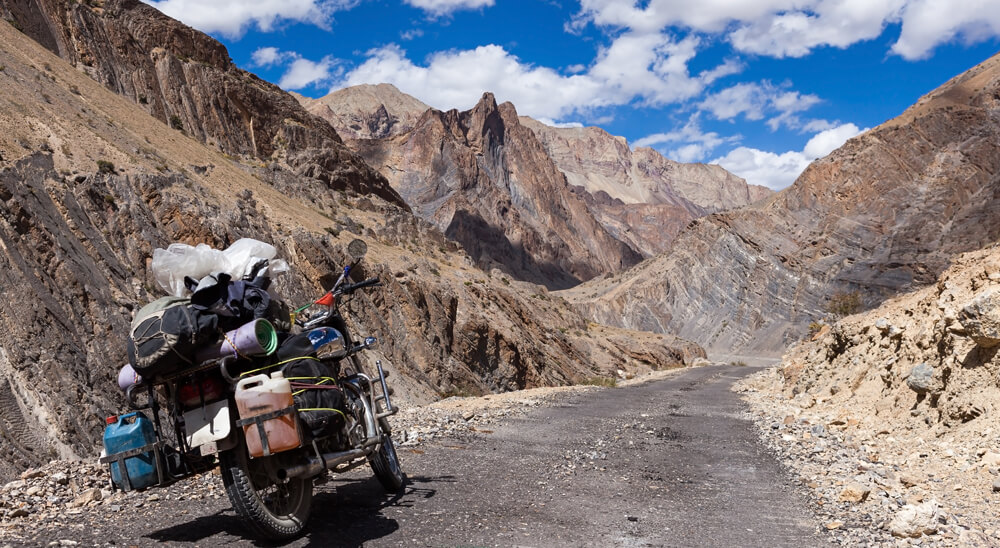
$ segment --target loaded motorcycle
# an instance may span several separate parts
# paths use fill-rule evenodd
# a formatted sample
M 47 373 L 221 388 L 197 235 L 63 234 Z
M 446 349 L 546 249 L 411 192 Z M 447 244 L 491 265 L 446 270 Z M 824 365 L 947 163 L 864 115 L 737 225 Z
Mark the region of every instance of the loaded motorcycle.
M 219 466 L 226 492 L 236 512 L 257 536 L 275 541 L 300 535 L 309 517 L 314 484 L 323 482 L 330 472 L 340 473 L 367 463 L 387 492 L 401 491 L 404 479 L 386 418 L 396 413 L 381 362 L 376 359 L 374 376 L 365 373 L 357 355 L 377 342 L 374 336 L 355 342 L 338 307 L 341 301 L 356 291 L 380 285 L 377 277 L 350 284 L 348 276 L 368 251 L 365 242 L 355 239 L 346 248 L 350 259 L 332 288 L 316 301 L 296 311 L 294 321 L 301 333 L 287 336 L 274 355 L 249 355 L 236 330 L 225 335 L 219 351 L 196 354 L 202 357 L 174 372 L 138 376 L 125 393 L 135 412 L 108 418 L 102 462 L 108 465 L 113 488 L 128 490 L 164 486 Z M 255 331 L 267 333 L 267 321 L 254 320 Z

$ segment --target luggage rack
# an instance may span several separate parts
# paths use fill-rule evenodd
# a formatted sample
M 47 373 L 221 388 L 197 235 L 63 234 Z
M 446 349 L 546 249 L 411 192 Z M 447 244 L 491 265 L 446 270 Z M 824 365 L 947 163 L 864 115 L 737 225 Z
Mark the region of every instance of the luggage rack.
M 161 385 L 168 386 L 180 378 L 213 368 L 221 364 L 225 365 L 228 360 L 222 358 L 204 362 L 195 367 L 178 372 L 168 376 L 152 378 L 131 386 L 126 391 L 126 399 L 130 407 L 136 411 L 149 410 L 152 417 L 153 431 L 156 441 L 140 447 L 100 457 L 99 463 L 108 465 L 112 492 L 120 489 L 127 492 L 136 489 L 127 469 L 125 460 L 152 453 L 157 479 L 155 483 L 142 488 L 169 486 L 175 482 L 210 470 L 216 464 L 214 458 L 204 458 L 199 455 L 199 459 L 187 458 L 190 451 L 184 447 L 184 440 L 179 427 L 175 423 L 177 439 L 180 447 L 175 448 L 164 435 L 160 417 L 161 406 L 157 398 L 155 387 Z M 116 462 L 121 476 L 121 488 L 113 480 L 113 472 Z M 143 391 L 148 399 L 143 405 L 136 400 Z
M 157 476 L 157 483 L 147 487 L 164 486 L 171 484 L 174 480 L 166 476 L 163 447 L 167 446 L 167 442 L 159 438 L 156 442 L 140 447 L 109 455 L 100 458 L 99 463 L 108 465 L 109 474 L 112 478 L 111 484 L 112 492 L 116 491 L 118 487 L 113 480 L 113 465 L 117 462 L 122 484 L 121 489 L 126 492 L 134 490 L 125 461 L 126 459 L 153 452 L 154 460 Z

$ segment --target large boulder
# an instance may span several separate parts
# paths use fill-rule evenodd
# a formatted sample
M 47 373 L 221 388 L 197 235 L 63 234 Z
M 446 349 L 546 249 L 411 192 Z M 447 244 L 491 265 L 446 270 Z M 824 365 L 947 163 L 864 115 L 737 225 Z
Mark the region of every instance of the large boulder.
M 932 499 L 922 504 L 916 505 L 908 504 L 899 510 L 889 525 L 889 529 L 892 535 L 903 538 L 918 538 L 924 535 L 935 534 L 945 518 L 936 501 Z
M 932 366 L 925 362 L 921 362 L 912 368 L 906 380 L 908 387 L 914 391 L 920 394 L 930 392 L 934 384 L 934 370 Z
M 977 345 L 986 348 L 990 348 L 1000 345 L 1000 291 L 993 289 L 982 292 L 978 295 L 960 311 L 958 319 L 965 329 L 967 335 L 975 341 Z

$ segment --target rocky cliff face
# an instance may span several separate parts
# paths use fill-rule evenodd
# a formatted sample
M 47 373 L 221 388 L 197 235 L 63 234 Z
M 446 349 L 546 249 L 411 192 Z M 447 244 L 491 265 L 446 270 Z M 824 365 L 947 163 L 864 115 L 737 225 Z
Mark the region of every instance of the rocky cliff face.
M 768 189 L 750 184 L 717 165 L 685 164 L 667 159 L 651 148 L 641 147 L 632 151 L 623 137 L 613 136 L 598 127 L 568 128 L 556 128 L 526 117 L 521 117 L 521 121 L 537 135 L 556 164 L 566 175 L 571 184 L 581 186 L 591 193 L 603 192 L 625 203 L 671 204 L 686 208 L 693 216 L 747 205 L 771 193 Z
M 28 35 L 116 93 L 128 98 L 175 130 L 183 132 L 230 155 L 255 158 L 285 166 L 299 174 L 314 178 L 337 190 L 349 189 L 366 194 L 373 194 L 402 205 L 402 201 L 386 182 L 343 146 L 335 130 L 323 120 L 306 112 L 297 101 L 280 89 L 234 66 L 224 46 L 206 35 L 164 15 L 138 0 L 108 0 L 83 3 L 69 0 L 0 0 L 0 13 Z
M 427 110 L 412 130 L 387 139 L 358 141 L 351 143 L 363 158 L 385 175 L 416 212 L 439 227 L 448 237 L 458 241 L 483 268 L 500 268 L 516 278 L 543 284 L 550 288 L 565 288 L 599 274 L 617 271 L 639 262 L 639 254 L 609 234 L 594 218 L 584 201 L 574 194 L 533 133 L 521 124 L 511 103 L 497 105 L 492 94 L 486 94 L 475 108 L 466 112 Z
M 623 137 L 616 137 L 597 127 L 573 128 L 555 128 L 523 116 L 520 120 L 539 137 L 549 155 L 581 195 L 590 194 L 594 200 L 588 200 L 595 215 L 612 234 L 648 257 L 656 256 L 668 250 L 677 234 L 694 219 L 713 212 L 745 206 L 771 194 L 770 190 L 746 182 L 717 165 L 687 164 L 671 161 L 649 147 L 631 150 Z
M 668 337 L 650 339 L 642 356 L 624 350 L 628 336 L 599 330 L 543 288 L 499 279 L 474 268 L 470 259 L 435 228 L 413 217 L 407 210 L 375 197 L 338 191 L 289 169 L 257 169 L 168 127 L 138 104 L 109 90 L 6 23 L 0 22 L 0 201 L 0 423 L 0 480 L 57 456 L 96 456 L 104 417 L 126 408 L 114 380 L 125 358 L 124 341 L 133 311 L 158 296 L 147 267 L 153 249 L 177 241 L 223 247 L 243 236 L 272 242 L 293 266 L 293 273 L 276 281 L 277 291 L 293 304 L 305 303 L 330 285 L 343 260 L 346 242 L 361 235 L 371 247 L 364 274 L 377 275 L 387 284 L 381 290 L 354 298 L 348 312 L 359 333 L 372 333 L 381 339 L 378 354 L 394 370 L 399 401 L 425 402 L 443 393 L 478 393 L 576 381 L 590 377 L 683 364 L 704 353 L 698 346 Z
M 932 92 L 898 118 L 853 139 L 827 157 L 813 163 L 792 187 L 754 206 L 698 219 L 676 239 L 672 252 L 645 263 L 621 277 L 578 288 L 570 297 L 599 320 L 632 327 L 678 333 L 708 346 L 776 351 L 799 336 L 811 320 L 824 316 L 829 298 L 838 291 L 858 291 L 868 306 L 898 292 L 933 282 L 956 253 L 980 248 L 1000 237 L 996 198 L 1000 197 L 1000 128 L 999 124 L 1000 59 L 994 57 Z
M 364 84 L 339 90 L 316 100 L 295 94 L 296 99 L 310 112 L 328 121 L 344 139 L 381 139 L 409 131 L 414 128 L 421 115 L 431 107 L 413 97 L 403 93 L 391 84 L 382 83 L 375 85 Z

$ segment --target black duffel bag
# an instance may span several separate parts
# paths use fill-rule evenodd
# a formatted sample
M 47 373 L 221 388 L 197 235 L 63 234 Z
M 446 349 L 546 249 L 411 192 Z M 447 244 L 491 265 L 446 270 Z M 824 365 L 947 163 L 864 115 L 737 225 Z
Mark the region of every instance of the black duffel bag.
M 335 382 L 334 373 L 322 362 L 315 357 L 313 346 L 306 333 L 290 337 L 282 343 L 277 352 L 277 359 L 284 377 L 292 383 L 295 403 L 299 416 L 311 435 L 316 438 L 333 434 L 343 426 L 345 418 L 344 412 L 345 406 L 344 395 Z
M 127 345 L 129 362 L 139 375 L 149 378 L 168 375 L 195 365 L 195 352 L 200 348 L 216 341 L 218 337 L 218 319 L 216 315 L 192 306 L 189 299 L 176 297 L 163 297 L 141 308 L 132 323 L 130 336 Z

